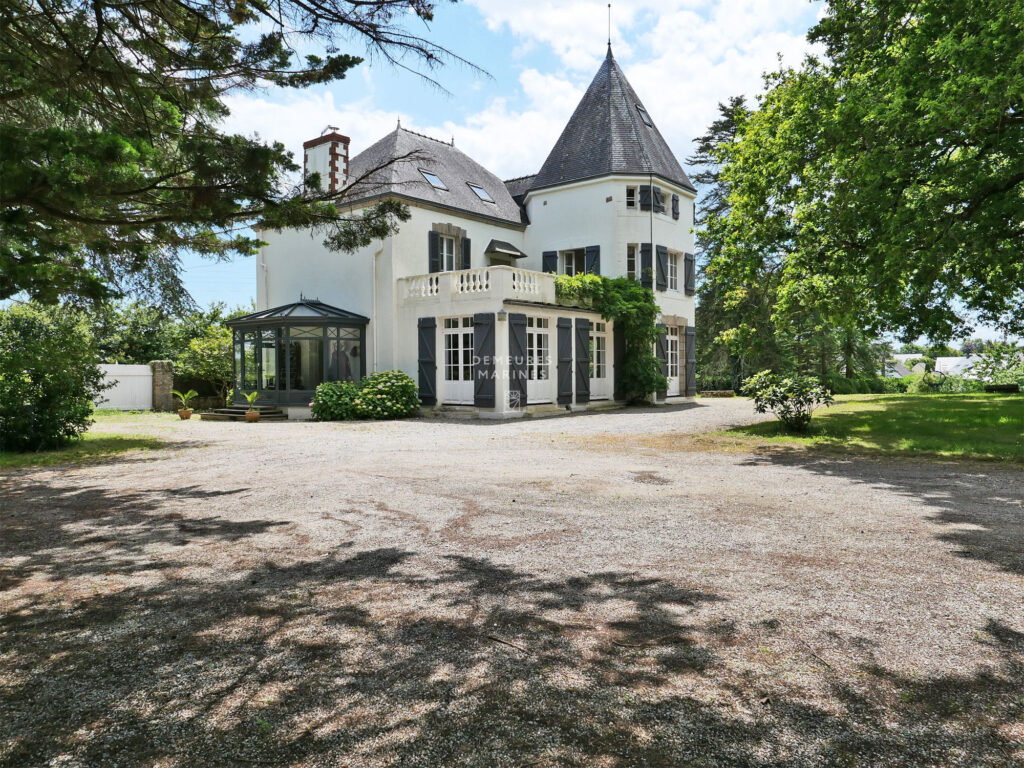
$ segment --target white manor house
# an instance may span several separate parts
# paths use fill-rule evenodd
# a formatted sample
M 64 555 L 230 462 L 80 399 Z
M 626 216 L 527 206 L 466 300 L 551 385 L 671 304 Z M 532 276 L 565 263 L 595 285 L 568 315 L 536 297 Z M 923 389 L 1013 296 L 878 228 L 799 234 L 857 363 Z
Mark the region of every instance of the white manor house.
M 412 214 L 396 234 L 351 253 L 332 252 L 322 244 L 322 236 L 302 229 L 260 233 L 266 243 L 258 258 L 257 312 L 233 322 L 236 348 L 236 392 L 259 390 L 259 403 L 277 405 L 300 417 L 321 381 L 357 379 L 376 371 L 399 368 L 417 380 L 424 408 L 462 408 L 498 418 L 551 409 L 580 409 L 617 399 L 616 355 L 622 344 L 614 326 L 594 312 L 556 303 L 555 275 L 587 273 L 635 278 L 653 289 L 660 311 L 662 334 L 656 347 L 669 383 L 658 399 L 669 400 L 694 396 L 694 187 L 609 50 L 606 58 L 538 174 L 504 182 L 454 146 L 399 127 L 355 157 L 348 158 L 349 138 L 333 131 L 304 143 L 306 173 L 319 172 L 330 190 L 348 188 L 345 203 L 354 212 L 385 197 L 403 201 Z

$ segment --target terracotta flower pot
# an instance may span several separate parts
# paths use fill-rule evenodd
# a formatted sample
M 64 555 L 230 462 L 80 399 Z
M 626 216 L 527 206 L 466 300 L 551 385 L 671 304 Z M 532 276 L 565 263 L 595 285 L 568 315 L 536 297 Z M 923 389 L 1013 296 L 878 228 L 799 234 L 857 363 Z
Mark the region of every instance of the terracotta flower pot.
M 253 423 L 258 421 L 260 416 L 259 412 L 255 411 L 249 411 L 245 413 L 245 418 L 247 422 Z
M 193 413 L 193 409 L 179 409 L 177 412 L 181 420 L 186 420 L 190 419 Z

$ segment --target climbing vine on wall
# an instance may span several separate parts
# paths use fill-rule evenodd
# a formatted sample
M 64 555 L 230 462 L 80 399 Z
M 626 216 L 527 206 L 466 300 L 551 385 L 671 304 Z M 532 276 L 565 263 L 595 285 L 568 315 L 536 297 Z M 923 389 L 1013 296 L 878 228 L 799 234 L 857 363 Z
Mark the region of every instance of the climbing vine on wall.
M 619 371 L 622 398 L 630 402 L 645 400 L 654 392 L 664 390 L 668 384 L 661 372 L 661 364 L 653 350 L 659 333 L 657 322 L 659 311 L 652 290 L 629 278 L 610 278 L 597 275 L 586 274 L 571 276 L 564 275 L 556 277 L 556 297 L 561 304 L 591 308 L 599 313 L 605 320 L 613 322 L 617 333 L 622 333 L 625 341 L 624 359 L 615 361 Z

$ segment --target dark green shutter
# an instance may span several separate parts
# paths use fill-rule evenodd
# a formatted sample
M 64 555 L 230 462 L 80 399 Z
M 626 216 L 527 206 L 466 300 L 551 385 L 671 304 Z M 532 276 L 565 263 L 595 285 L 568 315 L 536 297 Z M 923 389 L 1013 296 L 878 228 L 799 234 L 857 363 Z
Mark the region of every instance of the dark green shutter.
M 495 313 L 478 313 L 473 316 L 474 328 L 474 406 L 481 408 L 493 408 L 495 404 Z
M 510 405 L 514 407 L 526 407 L 527 400 L 527 319 L 525 314 L 515 313 L 508 316 L 509 329 L 510 381 Z
M 589 246 L 585 248 L 585 270 L 587 274 L 591 274 L 600 275 L 600 246 L 594 246 Z
M 651 211 L 652 207 L 652 189 L 650 185 L 642 185 L 639 187 L 640 207 L 641 211 Z
M 665 291 L 668 287 L 668 251 L 666 246 L 657 245 L 656 250 L 656 288 L 660 291 Z
M 463 238 L 461 242 L 462 242 L 461 260 L 460 269 L 467 270 L 471 269 L 471 242 L 469 238 Z
M 624 362 L 626 353 L 625 336 L 617 324 L 613 324 L 612 329 L 613 361 L 613 398 L 620 401 L 626 399 L 623 383 Z
M 420 402 L 426 405 L 433 405 L 437 403 L 436 392 L 436 319 L 432 317 L 418 318 L 418 381 Z
M 696 359 L 695 336 L 695 328 L 689 325 L 685 330 L 685 384 L 684 395 L 688 397 L 694 397 L 696 394 Z
M 590 399 L 590 332 L 591 322 L 585 318 L 576 318 L 575 322 L 576 350 L 575 360 L 576 376 L 576 403 L 588 403 Z
M 442 271 L 443 267 L 441 263 L 440 244 L 440 234 L 432 231 L 428 233 L 428 272 L 435 273 Z
M 573 392 L 572 349 L 572 320 L 568 318 L 557 318 L 557 402 L 562 405 L 571 404 Z
M 651 288 L 653 284 L 653 268 L 652 247 L 652 243 L 643 243 L 640 245 L 641 263 L 641 283 L 644 287 Z
M 691 296 L 695 294 L 695 255 L 687 252 L 684 256 L 684 288 L 685 294 Z
M 549 273 L 557 273 L 558 269 L 557 260 L 558 262 L 558 255 L 556 251 L 546 251 L 542 253 L 542 272 Z
M 672 218 L 677 221 L 680 217 L 680 197 L 676 194 L 672 194 Z
M 665 209 L 662 191 L 659 187 L 655 186 L 653 189 L 653 210 L 658 213 L 663 213 Z
M 659 324 L 657 327 L 659 332 L 656 342 L 656 355 L 660 362 L 660 371 L 663 376 L 667 376 L 668 368 L 667 335 L 667 326 Z M 662 390 L 657 393 L 659 397 L 664 399 L 667 395 L 667 390 Z

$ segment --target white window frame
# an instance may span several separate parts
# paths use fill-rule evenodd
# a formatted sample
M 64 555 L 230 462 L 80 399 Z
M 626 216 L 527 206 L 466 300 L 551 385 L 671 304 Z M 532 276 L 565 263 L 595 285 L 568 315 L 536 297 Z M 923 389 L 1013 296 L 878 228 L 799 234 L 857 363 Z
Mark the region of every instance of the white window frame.
M 444 353 L 444 381 L 473 381 L 474 329 L 472 316 L 443 318 L 442 326 L 443 345 Z
M 633 186 L 626 186 L 626 209 L 637 209 L 637 187 Z
M 441 267 L 441 271 L 450 272 L 456 270 L 456 237 L 441 235 L 439 238 L 439 250 Z
M 667 328 L 666 341 L 667 377 L 678 379 L 680 371 L 680 335 L 678 326 L 671 326 Z
M 527 381 L 548 381 L 550 377 L 550 318 L 527 316 Z
M 668 257 L 668 289 L 674 291 L 679 291 L 679 286 L 678 274 L 679 272 L 679 254 L 674 252 L 669 252 Z
M 607 327 L 605 322 L 596 322 L 591 325 L 590 342 L 590 379 L 601 379 L 607 377 Z
M 586 270 L 585 249 L 569 249 L 564 251 L 559 252 L 561 274 L 570 276 L 580 274 L 585 274 Z
M 640 280 L 639 257 L 639 247 L 635 244 L 628 244 L 626 258 L 626 274 L 628 278 L 635 280 Z

